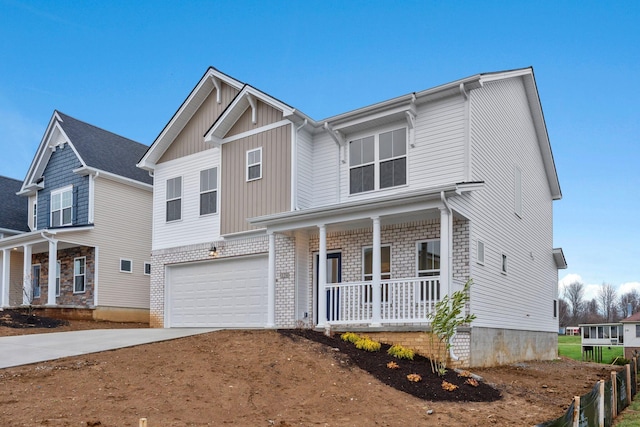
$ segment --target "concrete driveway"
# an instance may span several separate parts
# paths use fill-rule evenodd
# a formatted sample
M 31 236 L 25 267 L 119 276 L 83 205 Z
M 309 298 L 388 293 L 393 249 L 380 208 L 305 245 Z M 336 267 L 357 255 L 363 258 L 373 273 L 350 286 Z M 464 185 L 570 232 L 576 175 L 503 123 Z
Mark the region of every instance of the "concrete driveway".
M 57 359 L 65 357 L 74 356 L 168 340 L 210 332 L 218 330 L 210 328 L 179 328 L 171 329 L 149 328 L 139 328 L 137 329 L 102 329 L 27 335 L 0 337 L 0 369 Z

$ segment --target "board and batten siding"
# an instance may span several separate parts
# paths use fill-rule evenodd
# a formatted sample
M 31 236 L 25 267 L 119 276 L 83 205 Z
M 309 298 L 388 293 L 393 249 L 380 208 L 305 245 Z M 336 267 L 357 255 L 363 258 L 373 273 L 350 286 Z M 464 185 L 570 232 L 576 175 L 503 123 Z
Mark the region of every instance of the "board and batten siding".
M 218 240 L 220 235 L 219 229 L 220 209 L 220 148 L 210 148 L 208 150 L 157 165 L 154 175 L 153 215 L 153 250 L 196 244 Z M 218 166 L 218 213 L 201 216 L 199 208 L 200 198 L 200 171 Z M 182 215 L 181 220 L 166 222 L 166 181 L 179 176 L 182 177 Z
M 259 100 L 257 100 L 256 109 L 256 123 L 251 122 L 253 113 L 251 107 L 247 108 L 241 116 L 230 129 L 225 136 L 226 138 L 245 132 L 251 131 L 270 124 L 283 120 L 283 112 Z
M 313 156 L 312 135 L 303 129 L 298 131 L 297 138 L 297 194 L 297 207 L 301 209 L 307 208 L 312 205 L 313 197 L 313 173 L 314 161 Z
M 410 191 L 464 181 L 465 173 L 465 133 L 466 125 L 464 100 L 461 95 L 432 102 L 419 106 L 415 126 L 415 146 L 411 147 L 409 143 L 409 136 L 406 120 L 401 120 L 392 124 L 388 124 L 381 128 L 377 127 L 370 130 L 347 136 L 348 141 L 398 129 L 405 129 L 407 133 L 407 185 L 395 187 L 351 195 L 349 185 L 350 172 L 347 146 L 345 163 L 341 163 L 340 193 L 342 201 L 356 200 L 376 198 L 386 194 L 396 194 L 403 191 Z M 379 181 L 378 175 L 374 178 Z
M 558 320 L 553 317 L 553 299 L 557 297 L 557 271 L 553 258 L 552 199 L 523 83 L 519 77 L 507 80 L 486 83 L 483 88 L 472 91 L 470 97 L 470 133 L 472 152 L 472 179 L 485 182 L 484 188 L 467 196 L 450 198 L 452 207 L 468 211 L 470 216 L 470 274 L 474 281 L 471 291 L 471 310 L 477 317 L 472 324 L 478 327 L 553 332 L 557 332 Z M 514 175 L 516 166 L 522 170 L 522 218 L 515 214 Z M 481 266 L 477 261 L 477 240 L 483 241 L 485 246 L 485 263 Z M 502 253 L 507 256 L 507 274 L 501 274 Z
M 291 124 L 283 126 L 245 137 L 222 145 L 222 157 L 220 211 L 220 231 L 222 235 L 248 231 L 254 229 L 245 219 L 249 218 L 278 213 L 291 210 Z M 262 147 L 262 178 L 247 182 L 246 159 L 247 151 Z
M 238 93 L 238 90 L 222 83 L 221 96 L 221 102 L 217 103 L 216 89 L 213 89 L 205 100 L 169 147 L 161 157 L 158 163 L 162 163 L 204 151 L 210 148 L 209 144 L 204 143 L 204 135 L 232 101 Z
M 311 207 L 317 207 L 337 203 L 338 201 L 339 184 L 340 180 L 339 175 L 340 168 L 339 149 L 337 145 L 326 132 L 322 131 L 314 136 L 312 151 L 312 179 L 313 197 L 311 201 Z

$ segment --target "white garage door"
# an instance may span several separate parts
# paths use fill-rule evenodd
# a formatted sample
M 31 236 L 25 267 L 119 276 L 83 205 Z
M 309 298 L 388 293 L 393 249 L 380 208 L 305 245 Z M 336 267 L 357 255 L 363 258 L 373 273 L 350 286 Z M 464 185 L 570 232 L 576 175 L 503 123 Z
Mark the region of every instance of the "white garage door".
M 167 308 L 170 327 L 265 327 L 267 322 L 267 284 L 268 258 L 264 256 L 254 256 L 210 261 L 169 267 L 167 271 L 168 303 Z

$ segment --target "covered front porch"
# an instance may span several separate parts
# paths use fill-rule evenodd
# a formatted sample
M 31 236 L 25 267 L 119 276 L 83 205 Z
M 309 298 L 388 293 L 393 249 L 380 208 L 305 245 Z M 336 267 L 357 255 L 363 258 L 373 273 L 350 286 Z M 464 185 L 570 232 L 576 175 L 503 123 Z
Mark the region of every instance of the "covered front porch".
M 87 307 L 93 306 L 93 274 L 97 249 L 64 239 L 64 233 L 59 230 L 41 230 L 14 236 L 0 240 L 0 307 L 5 308 L 24 306 L 59 307 L 70 307 L 74 306 Z M 75 232 L 82 231 L 76 228 Z
M 429 316 L 443 297 L 463 288 L 469 272 L 469 220 L 449 207 L 446 191 L 429 193 L 407 194 L 388 198 L 383 202 L 361 201 L 334 207 L 295 212 L 252 219 L 253 224 L 266 226 L 269 239 L 268 306 L 274 308 L 268 314 L 268 325 L 275 325 L 275 305 L 276 283 L 283 278 L 276 276 L 276 266 L 286 253 L 276 245 L 276 235 L 285 235 L 295 242 L 296 263 L 300 265 L 303 251 L 309 264 L 305 269 L 297 267 L 295 280 L 296 320 L 317 328 L 342 327 L 381 329 L 401 326 L 425 328 L 429 326 Z

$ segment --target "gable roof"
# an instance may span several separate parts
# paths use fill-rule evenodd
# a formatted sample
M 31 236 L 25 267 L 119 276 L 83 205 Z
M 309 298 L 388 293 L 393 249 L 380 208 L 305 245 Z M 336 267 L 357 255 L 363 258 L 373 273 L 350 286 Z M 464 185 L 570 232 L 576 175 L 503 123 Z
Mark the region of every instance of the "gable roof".
M 21 192 L 27 192 L 38 184 L 53 150 L 59 145 L 66 143 L 72 147 L 82 165 L 82 168 L 106 172 L 120 177 L 150 185 L 152 180 L 148 173 L 136 167 L 136 163 L 149 147 L 145 145 L 92 125 L 74 118 L 56 110 L 53 114 L 42 140 L 23 183 Z
M 636 322 L 640 322 L 640 312 L 638 312 L 634 314 L 620 321 L 623 323 L 632 322 L 630 323 Z
M 22 182 L 18 180 L 2 176 L 0 176 L 0 199 L 1 203 L 0 210 L 0 232 L 4 231 L 9 231 L 24 232 L 29 231 L 28 222 L 28 199 L 18 196 L 16 193 L 20 190 Z

